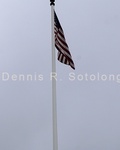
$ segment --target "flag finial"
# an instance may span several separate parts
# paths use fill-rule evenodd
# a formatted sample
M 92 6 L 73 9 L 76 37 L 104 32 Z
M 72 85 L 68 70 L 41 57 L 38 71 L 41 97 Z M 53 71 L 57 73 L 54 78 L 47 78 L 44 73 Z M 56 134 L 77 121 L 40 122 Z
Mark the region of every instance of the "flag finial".
M 54 4 L 55 0 L 50 0 L 50 5 L 56 5 Z

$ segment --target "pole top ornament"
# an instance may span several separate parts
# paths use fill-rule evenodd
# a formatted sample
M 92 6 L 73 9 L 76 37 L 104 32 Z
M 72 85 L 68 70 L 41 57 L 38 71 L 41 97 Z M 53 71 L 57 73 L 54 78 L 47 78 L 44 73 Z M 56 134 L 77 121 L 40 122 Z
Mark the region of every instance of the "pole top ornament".
M 50 0 L 50 5 L 56 5 L 54 4 L 55 0 Z

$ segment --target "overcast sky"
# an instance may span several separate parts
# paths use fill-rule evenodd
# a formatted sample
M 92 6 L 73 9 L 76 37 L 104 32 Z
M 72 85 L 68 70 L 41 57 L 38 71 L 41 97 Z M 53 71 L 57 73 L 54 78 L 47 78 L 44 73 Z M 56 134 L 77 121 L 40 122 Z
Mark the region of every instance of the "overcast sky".
M 69 66 L 64 65 L 57 61 L 57 72 L 58 76 L 57 85 L 57 105 L 58 127 L 58 142 L 59 150 L 120 150 L 120 68 L 120 40 L 120 0 L 65 0 L 56 0 L 56 11 L 62 26 L 75 64 L 76 70 L 72 70 Z M 51 9 L 49 5 L 49 0 L 0 0 L 0 92 L 0 150 L 52 150 L 52 110 L 51 87 L 50 75 L 51 71 Z M 32 81 L 26 79 L 27 74 L 31 74 L 33 78 Z M 25 76 L 24 81 L 19 81 L 19 75 L 21 74 Z

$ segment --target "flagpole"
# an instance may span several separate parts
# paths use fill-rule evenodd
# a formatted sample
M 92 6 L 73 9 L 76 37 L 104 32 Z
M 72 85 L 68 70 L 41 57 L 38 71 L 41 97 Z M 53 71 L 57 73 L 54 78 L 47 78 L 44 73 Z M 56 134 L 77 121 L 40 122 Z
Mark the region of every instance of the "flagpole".
M 53 75 L 52 78 L 52 113 L 53 129 L 53 150 L 58 150 L 58 142 L 57 127 L 57 110 L 56 95 L 56 80 L 53 76 L 54 76 L 55 73 L 56 75 L 56 61 L 55 46 L 54 27 L 54 7 L 55 3 L 54 5 L 55 0 L 50 0 L 51 10 L 51 29 L 52 35 L 51 33 L 52 37 L 51 36 L 52 40 L 52 75 Z

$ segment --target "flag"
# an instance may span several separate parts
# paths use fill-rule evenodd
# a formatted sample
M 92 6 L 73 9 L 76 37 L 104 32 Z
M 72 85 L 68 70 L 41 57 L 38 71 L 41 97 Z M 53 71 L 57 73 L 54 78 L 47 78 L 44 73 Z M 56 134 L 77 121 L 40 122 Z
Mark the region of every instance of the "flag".
M 71 53 L 70 53 L 68 45 L 65 38 L 64 33 L 59 21 L 57 16 L 54 10 L 54 26 L 55 42 L 55 46 L 58 51 L 58 60 L 62 63 L 67 64 L 65 65 L 70 65 L 71 67 L 71 68 L 75 69 L 75 67 L 74 63 L 72 59 Z

